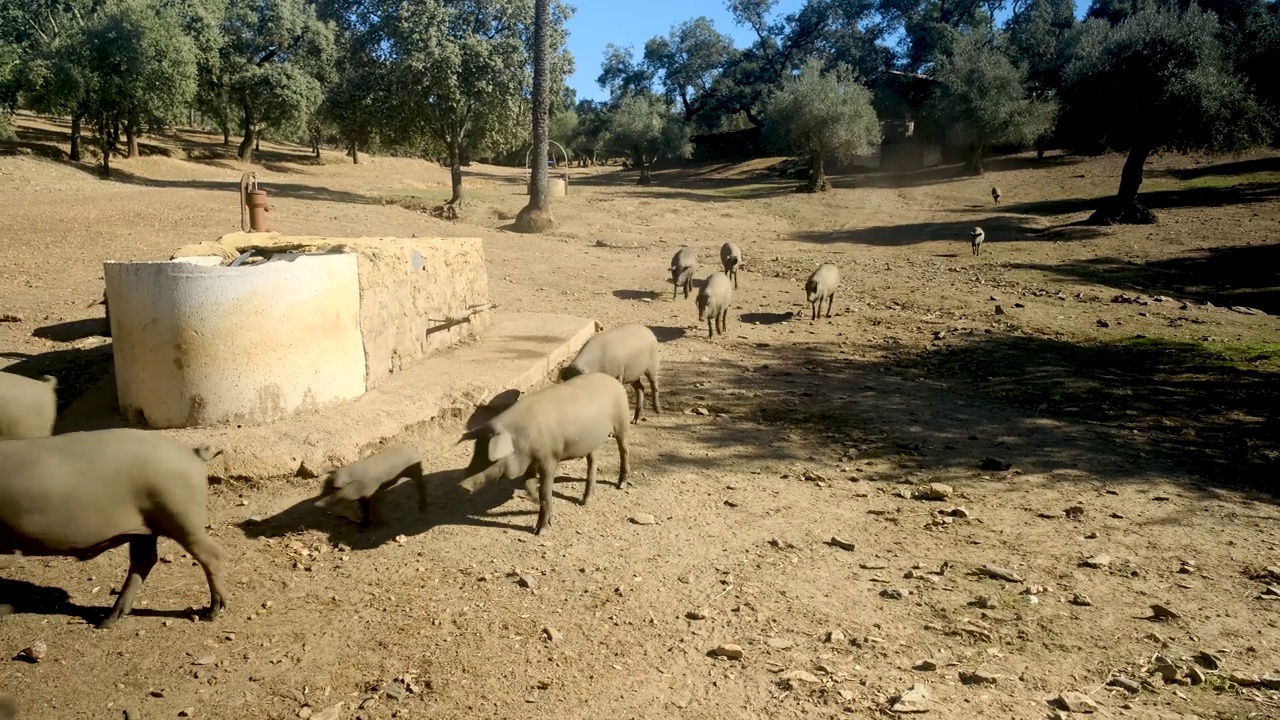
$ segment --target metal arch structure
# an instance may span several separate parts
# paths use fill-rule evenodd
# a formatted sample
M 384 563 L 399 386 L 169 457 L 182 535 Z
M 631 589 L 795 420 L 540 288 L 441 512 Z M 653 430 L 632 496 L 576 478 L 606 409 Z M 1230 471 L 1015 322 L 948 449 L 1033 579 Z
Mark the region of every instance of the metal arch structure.
M 560 166 L 562 170 L 561 176 L 565 184 L 565 191 L 568 192 L 569 180 L 569 175 L 567 171 L 569 164 L 569 159 L 564 147 L 556 141 L 548 139 L 549 144 L 554 145 L 559 149 L 564 160 L 564 164 Z M 526 180 L 526 185 L 531 193 L 532 171 L 530 161 L 533 145 L 531 144 L 526 153 L 526 169 L 528 174 Z M 554 160 L 554 152 L 551 152 L 552 158 Z

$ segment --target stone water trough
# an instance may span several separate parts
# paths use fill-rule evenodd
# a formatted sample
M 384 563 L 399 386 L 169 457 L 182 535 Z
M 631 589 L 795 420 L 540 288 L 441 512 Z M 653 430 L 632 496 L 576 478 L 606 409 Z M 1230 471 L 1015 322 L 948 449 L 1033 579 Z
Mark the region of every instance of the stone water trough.
M 593 320 L 550 314 L 496 312 L 489 296 L 482 240 L 475 238 L 335 238 L 236 233 L 178 249 L 169 261 L 104 263 L 104 273 L 114 356 L 114 390 L 120 416 L 130 425 L 156 428 L 190 444 L 208 443 L 223 453 L 209 462 L 211 476 L 255 480 L 312 474 L 324 466 L 349 463 L 403 430 L 447 416 L 462 415 L 506 389 L 529 390 L 575 353 L 598 328 Z M 81 421 L 76 430 L 94 426 Z

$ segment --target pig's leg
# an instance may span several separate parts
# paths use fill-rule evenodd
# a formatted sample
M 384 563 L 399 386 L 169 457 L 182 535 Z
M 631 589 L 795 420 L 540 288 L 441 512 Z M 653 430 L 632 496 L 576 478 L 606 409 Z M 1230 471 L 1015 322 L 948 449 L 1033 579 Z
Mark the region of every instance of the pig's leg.
M 534 534 L 537 535 L 551 525 L 551 506 L 553 498 L 553 486 L 558 468 L 558 462 L 539 463 L 538 475 L 540 475 L 539 498 L 539 515 Z
M 157 548 L 157 535 L 142 535 L 131 538 L 129 542 L 130 565 L 127 577 L 116 602 L 109 614 L 98 623 L 98 629 L 108 629 L 115 625 L 123 616 L 129 613 L 139 590 L 158 559 Z
M 658 385 L 656 379 L 656 374 L 651 370 L 645 372 L 645 375 L 648 380 L 650 387 L 650 392 L 654 413 L 661 414 Z
M 586 454 L 587 469 L 586 482 L 583 496 L 581 504 L 586 505 L 593 491 L 595 483 L 596 467 L 596 461 L 595 452 Z
M 638 422 L 642 415 L 643 399 L 643 383 L 637 378 L 631 385 L 634 387 L 636 395 L 636 408 L 632 422 L 634 424 Z
M 373 508 L 372 497 L 368 498 L 359 498 L 358 501 L 361 513 L 361 520 L 359 524 L 359 530 L 363 531 L 372 526 L 373 518 Z
M 411 466 L 407 474 L 415 484 L 418 496 L 419 512 L 423 513 L 427 511 L 428 503 L 426 481 L 423 474 L 421 463 L 417 462 Z
M 223 579 L 223 563 L 221 551 L 205 533 L 202 527 L 184 535 L 174 538 L 201 566 L 205 572 L 210 591 L 210 605 L 201 613 L 206 620 L 213 620 L 226 608 L 226 595 Z
M 619 489 L 623 489 L 627 484 L 629 476 L 628 446 L 627 441 L 626 425 L 622 425 L 621 429 L 615 433 L 615 437 L 619 453 L 620 463 L 620 469 L 618 481 L 618 485 Z
M 714 337 L 714 333 L 713 329 L 714 325 L 714 317 L 709 317 L 707 321 L 708 323 L 708 338 L 710 339 Z
M 834 292 L 828 296 L 827 310 L 826 313 L 826 318 L 831 318 L 831 311 L 834 300 Z

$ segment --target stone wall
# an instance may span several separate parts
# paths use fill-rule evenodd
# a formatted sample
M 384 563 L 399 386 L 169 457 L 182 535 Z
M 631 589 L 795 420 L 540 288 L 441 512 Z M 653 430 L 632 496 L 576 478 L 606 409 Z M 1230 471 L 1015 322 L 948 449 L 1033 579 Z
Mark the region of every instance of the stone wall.
M 479 312 L 460 322 L 470 309 L 490 303 L 482 240 L 478 238 L 336 238 L 236 232 L 214 241 L 185 246 L 174 252 L 173 257 L 217 256 L 227 262 L 250 248 L 274 252 L 347 252 L 357 256 L 360 294 L 360 327 L 364 345 L 367 389 L 375 388 L 391 375 L 440 350 L 471 339 L 484 332 L 491 322 L 491 312 Z

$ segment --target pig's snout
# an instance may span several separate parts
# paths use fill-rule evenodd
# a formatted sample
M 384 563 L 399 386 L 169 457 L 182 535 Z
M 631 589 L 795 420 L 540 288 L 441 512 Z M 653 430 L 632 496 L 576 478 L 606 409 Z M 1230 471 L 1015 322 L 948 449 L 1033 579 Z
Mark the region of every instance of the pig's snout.
M 485 472 L 480 472 L 465 478 L 459 485 L 460 489 L 467 494 L 473 494 L 488 484 L 491 479 L 487 477 Z

